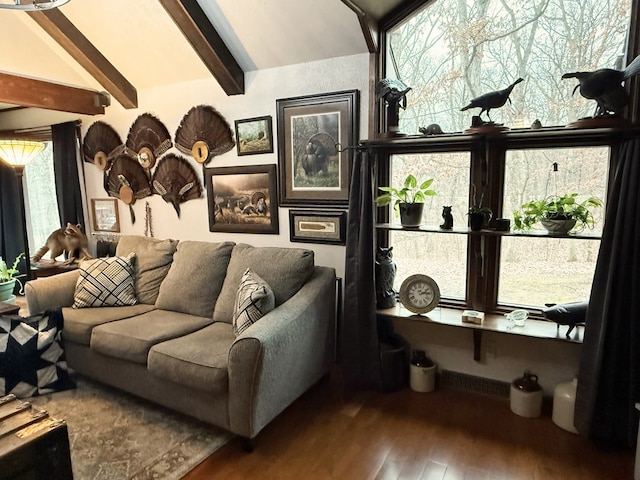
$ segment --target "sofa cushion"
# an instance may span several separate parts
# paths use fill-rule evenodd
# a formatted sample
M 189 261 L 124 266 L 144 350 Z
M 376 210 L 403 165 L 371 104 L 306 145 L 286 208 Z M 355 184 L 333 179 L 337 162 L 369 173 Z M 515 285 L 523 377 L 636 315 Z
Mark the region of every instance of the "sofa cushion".
M 255 247 L 244 244 L 237 244 L 233 250 L 222 289 L 216 304 L 213 317 L 214 321 L 232 322 L 234 303 L 242 275 L 248 267 L 270 285 L 274 293 L 276 306 L 282 304 L 297 292 L 312 274 L 314 265 L 314 254 L 311 250 L 295 248 L 267 247 Z
M 273 292 L 269 285 L 261 278 L 249 269 L 247 269 L 242 276 L 236 297 L 232 322 L 234 334 L 239 335 L 256 322 L 275 307 L 275 300 Z
M 132 252 L 136 253 L 135 272 L 135 285 L 138 302 L 153 305 L 156 301 L 161 283 L 169 271 L 178 242 L 177 240 L 163 240 L 142 236 L 124 236 L 119 239 L 116 249 L 116 256 L 125 256 Z
M 88 346 L 90 342 L 92 329 L 96 326 L 106 323 L 138 315 L 155 309 L 154 305 L 140 304 L 135 305 L 118 307 L 108 307 L 77 309 L 66 307 L 62 309 L 65 327 L 61 335 L 65 341 L 69 341 Z
M 59 341 L 64 319 L 59 309 L 24 318 L 17 315 L 0 316 L 0 396 L 11 393 L 20 398 L 34 396 L 74 388 L 76 383 L 69 376 L 64 352 Z
M 149 352 L 148 369 L 152 374 L 195 389 L 211 392 L 226 392 L 228 388 L 228 357 L 229 349 L 235 338 L 231 325 L 224 323 L 215 323 L 185 336 L 154 345 Z
M 80 262 L 80 274 L 75 288 L 73 308 L 133 305 L 138 302 L 135 294 L 134 269 L 135 254 L 131 253 L 124 257 L 97 258 Z
M 187 314 L 163 310 L 155 310 L 132 317 L 103 324 L 93 328 L 90 343 L 91 349 L 106 355 L 143 364 L 146 364 L 149 350 L 154 345 L 161 342 L 188 334 L 212 323 L 211 317 L 200 317 Z
M 211 317 L 224 280 L 234 243 L 230 242 L 217 243 L 193 241 L 181 241 L 178 245 L 171 267 L 166 277 L 162 282 L 156 304 L 157 308 L 196 315 Z

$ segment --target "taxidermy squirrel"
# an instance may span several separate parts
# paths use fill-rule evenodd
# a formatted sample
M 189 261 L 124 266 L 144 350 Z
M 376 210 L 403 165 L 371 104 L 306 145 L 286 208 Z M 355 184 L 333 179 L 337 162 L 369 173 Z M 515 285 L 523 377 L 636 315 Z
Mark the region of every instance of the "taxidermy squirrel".
M 36 264 L 49 251 L 52 262 L 59 256 L 66 252 L 67 258 L 64 263 L 69 264 L 82 260 L 93 258 L 88 251 L 88 240 L 82 229 L 80 224 L 74 225 L 68 222 L 66 227 L 56 230 L 50 234 L 46 241 L 44 246 L 39 249 L 31 259 L 31 264 Z
M 446 229 L 444 230 L 452 229 L 453 227 L 453 217 L 451 211 L 452 206 L 443 206 L 442 216 L 444 221 L 440 226 L 441 229 Z

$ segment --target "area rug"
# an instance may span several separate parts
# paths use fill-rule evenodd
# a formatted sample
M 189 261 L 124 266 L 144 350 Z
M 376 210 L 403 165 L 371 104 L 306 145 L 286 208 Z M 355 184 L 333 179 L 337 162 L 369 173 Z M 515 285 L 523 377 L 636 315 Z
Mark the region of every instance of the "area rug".
M 79 388 L 28 399 L 35 407 L 47 410 L 51 417 L 65 420 L 68 426 L 74 480 L 120 480 L 131 479 L 178 480 L 232 438 L 232 434 L 204 423 L 83 378 L 76 378 Z

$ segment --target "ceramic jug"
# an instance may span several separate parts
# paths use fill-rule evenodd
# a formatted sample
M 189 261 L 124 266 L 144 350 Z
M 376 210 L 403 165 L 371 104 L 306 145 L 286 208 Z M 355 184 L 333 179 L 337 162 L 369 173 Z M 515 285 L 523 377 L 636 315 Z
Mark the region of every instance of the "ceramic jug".
M 543 397 L 543 393 L 542 389 L 538 383 L 538 376 L 529 372 L 525 372 L 523 376 L 513 381 L 510 390 L 510 405 L 512 412 L 521 416 L 531 418 L 540 416 Z

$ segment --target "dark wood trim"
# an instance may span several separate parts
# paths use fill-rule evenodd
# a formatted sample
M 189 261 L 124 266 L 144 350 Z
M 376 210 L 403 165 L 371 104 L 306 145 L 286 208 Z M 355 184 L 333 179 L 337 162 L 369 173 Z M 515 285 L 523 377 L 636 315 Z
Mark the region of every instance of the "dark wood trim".
M 137 90 L 70 21 L 59 9 L 28 12 L 32 19 L 58 43 L 110 93 L 126 109 L 137 108 Z
M 34 107 L 90 115 L 105 114 L 104 106 L 109 103 L 103 93 L 82 88 L 68 86 L 6 73 L 0 73 L 0 102 L 13 103 L 28 107 Z
M 341 0 L 348 7 L 357 15 L 369 53 L 378 53 L 379 41 L 378 43 L 379 33 L 378 22 L 351 0 Z
M 227 95 L 245 94 L 244 72 L 237 62 L 212 24 L 196 0 L 159 0 L 162 5 L 192 46 L 205 65 L 217 80 Z
M 636 56 L 640 55 L 640 20 L 638 17 L 640 14 L 640 0 L 632 0 L 628 45 L 627 48 L 627 62 L 630 63 Z M 625 85 L 630 93 L 630 99 L 626 114 L 631 122 L 636 123 L 640 122 L 640 78 L 636 76 L 628 80 L 628 85 Z

